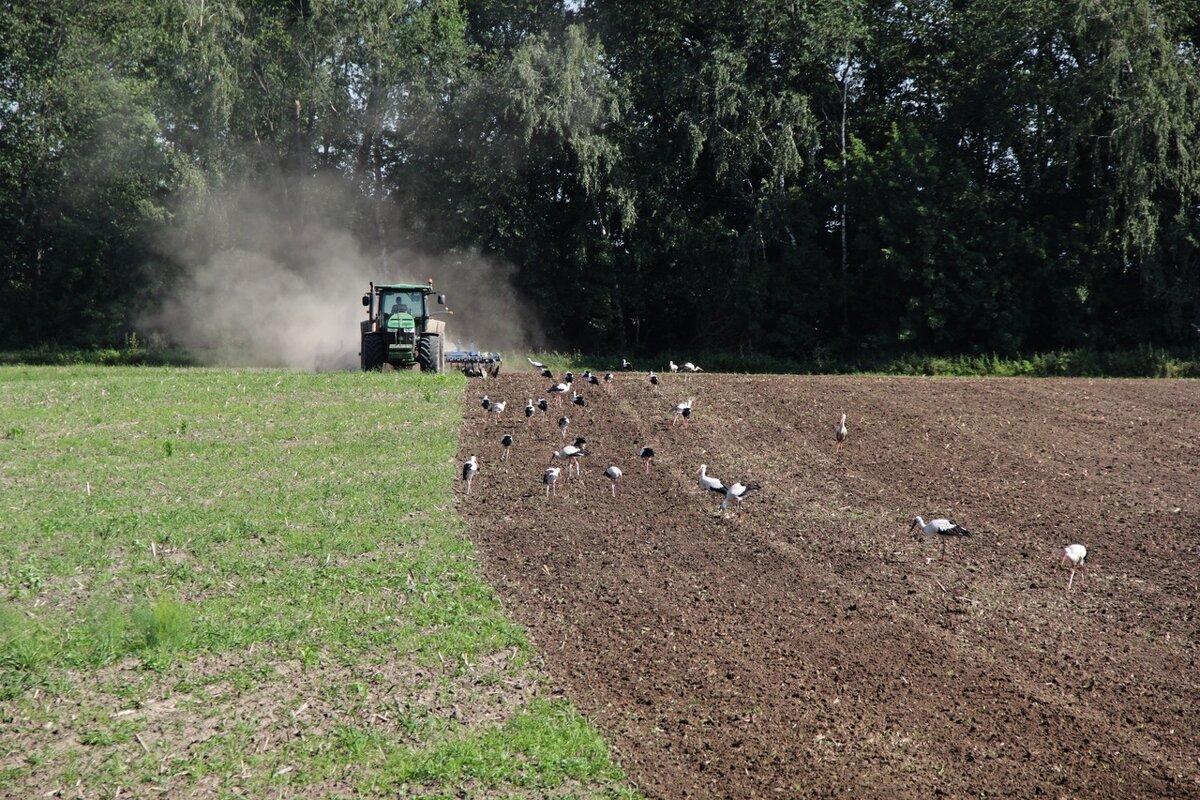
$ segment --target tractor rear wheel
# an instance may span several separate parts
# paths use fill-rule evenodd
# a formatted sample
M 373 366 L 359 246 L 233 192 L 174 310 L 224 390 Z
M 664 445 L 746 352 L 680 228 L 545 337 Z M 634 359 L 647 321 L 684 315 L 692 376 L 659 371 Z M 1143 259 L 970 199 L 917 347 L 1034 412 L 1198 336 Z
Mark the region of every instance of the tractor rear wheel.
M 441 337 L 435 334 L 423 334 L 420 339 L 418 345 L 418 361 L 423 372 L 437 373 L 442 369 L 443 361 Z
M 362 371 L 379 370 L 386 361 L 388 347 L 383 333 L 370 333 L 362 335 L 360 352 L 361 366 Z

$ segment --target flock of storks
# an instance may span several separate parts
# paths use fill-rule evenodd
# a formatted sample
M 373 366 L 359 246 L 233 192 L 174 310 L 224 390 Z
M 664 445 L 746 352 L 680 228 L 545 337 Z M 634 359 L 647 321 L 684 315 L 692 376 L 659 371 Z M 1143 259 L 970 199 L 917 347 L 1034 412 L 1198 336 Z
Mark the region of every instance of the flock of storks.
M 589 455 L 586 437 L 576 435 L 570 444 L 565 444 L 550 455 L 551 466 L 545 468 L 542 479 L 547 497 L 555 494 L 563 470 L 553 462 L 565 462 L 568 478 L 581 475 L 581 459 Z M 724 512 L 733 503 L 739 516 L 744 498 L 763 487 L 754 481 L 727 483 L 707 473 L 707 465 L 702 463 L 696 471 L 700 487 L 723 497 L 716 513 Z M 575 375 L 567 370 L 562 380 L 547 387 L 547 393 L 553 400 L 529 398 L 524 408 L 526 423 L 531 426 L 537 414 L 546 417 L 552 402 L 557 407 L 563 407 L 568 391 L 573 405 L 586 407 L 589 401 L 574 388 Z M 919 515 L 913 518 L 910 528 L 916 538 L 926 536 L 941 539 L 941 556 L 945 555 L 947 542 L 973 533 L 953 520 L 942 518 L 926 521 Z M 1067 591 L 1071 591 L 1076 571 L 1087 581 L 1087 548 L 1080 543 L 1065 546 L 1060 566 L 1069 565 Z M 694 398 L 689 398 L 672 407 L 672 427 L 681 424 L 686 429 L 692 416 Z M 473 479 L 480 469 L 479 459 L 472 454 L 463 464 L 461 473 L 467 495 L 471 494 Z M 843 413 L 834 430 L 834 446 L 837 453 L 842 453 L 848 439 L 847 415 Z M 499 418 L 508 405 L 503 401 L 493 401 L 485 394 L 480 401 L 486 418 Z M 579 377 L 586 386 L 611 385 L 615 375 L 608 371 L 602 378 L 592 371 L 583 371 Z M 611 465 L 604 471 L 614 498 L 624 472 L 618 465 Z M 668 370 L 672 374 L 681 373 L 685 376 L 704 371 L 689 361 L 679 365 L 670 360 Z M 653 448 L 644 445 L 639 452 L 646 473 L 650 471 L 655 455 Z M 506 461 L 514 439 L 510 433 L 501 437 L 501 461 Z M 554 380 L 554 374 L 542 363 L 527 357 L 528 362 L 544 377 Z M 566 440 L 572 422 L 565 412 L 558 421 L 562 439 Z M 660 386 L 661 380 L 652 369 L 647 377 L 651 386 Z M 622 358 L 622 371 L 632 371 L 634 366 L 627 360 Z

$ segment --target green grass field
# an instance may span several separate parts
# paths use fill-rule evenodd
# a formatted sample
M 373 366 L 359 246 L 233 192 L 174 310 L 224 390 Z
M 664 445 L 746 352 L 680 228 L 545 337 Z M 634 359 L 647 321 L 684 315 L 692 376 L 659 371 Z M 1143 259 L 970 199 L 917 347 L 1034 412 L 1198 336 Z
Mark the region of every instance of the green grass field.
M 474 551 L 454 510 L 455 457 L 463 379 L 459 375 L 379 374 L 77 366 L 0 368 L 0 728 L 0 796 L 175 796 L 460 796 L 633 797 L 597 732 L 548 686 L 523 631 L 505 618 L 493 591 L 476 574 Z

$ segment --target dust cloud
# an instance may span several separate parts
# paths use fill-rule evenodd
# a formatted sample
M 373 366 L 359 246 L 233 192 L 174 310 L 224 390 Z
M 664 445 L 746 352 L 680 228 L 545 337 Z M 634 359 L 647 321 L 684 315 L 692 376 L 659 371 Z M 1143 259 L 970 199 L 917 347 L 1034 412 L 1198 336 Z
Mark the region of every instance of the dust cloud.
M 370 283 L 422 283 L 432 277 L 435 291 L 446 295 L 447 351 L 461 347 L 502 352 L 513 367 L 520 352 L 545 345 L 534 310 L 523 302 L 513 283 L 516 268 L 469 252 L 426 256 L 401 248 L 389 249 L 384 259 L 345 227 L 319 219 L 298 220 L 274 209 L 259 193 L 243 190 L 208 200 L 203 207 L 181 210 L 172 239 L 163 243 L 180 269 L 164 302 L 141 319 L 139 326 L 191 351 L 202 363 L 236 366 L 284 367 L 317 371 L 357 369 L 359 364 L 359 323 L 367 315 L 360 301 Z

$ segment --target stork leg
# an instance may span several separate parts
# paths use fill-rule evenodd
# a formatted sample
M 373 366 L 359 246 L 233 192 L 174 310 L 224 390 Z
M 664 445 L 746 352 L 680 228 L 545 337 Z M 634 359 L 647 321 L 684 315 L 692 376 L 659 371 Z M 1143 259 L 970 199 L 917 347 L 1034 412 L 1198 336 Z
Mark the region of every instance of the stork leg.
M 612 495 L 615 499 L 616 491 L 616 483 L 615 481 L 611 483 L 611 489 Z

